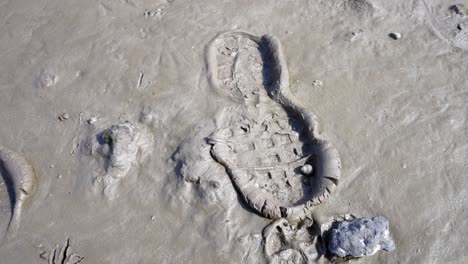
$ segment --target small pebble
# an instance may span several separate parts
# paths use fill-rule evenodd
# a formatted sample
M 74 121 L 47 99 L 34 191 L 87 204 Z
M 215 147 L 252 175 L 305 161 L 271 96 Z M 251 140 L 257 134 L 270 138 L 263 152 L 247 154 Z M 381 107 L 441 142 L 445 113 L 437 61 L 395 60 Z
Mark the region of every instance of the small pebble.
M 390 33 L 389 35 L 392 39 L 397 40 L 401 38 L 402 37 L 401 33 L 395 32 Z
M 155 220 L 155 216 L 153 215 L 149 218 L 153 221 Z
M 62 177 L 62 175 L 60 174 L 56 177 L 59 179 L 63 178 Z
M 50 168 L 54 168 L 55 167 L 52 163 L 52 165 L 50 165 Z
M 307 165 L 303 165 L 300 170 L 301 170 L 301 173 L 305 174 L 303 175 L 308 175 L 312 173 L 313 167 L 309 164 L 305 164 Z
M 323 82 L 319 80 L 314 80 L 313 82 L 313 86 L 322 86 L 323 84 Z

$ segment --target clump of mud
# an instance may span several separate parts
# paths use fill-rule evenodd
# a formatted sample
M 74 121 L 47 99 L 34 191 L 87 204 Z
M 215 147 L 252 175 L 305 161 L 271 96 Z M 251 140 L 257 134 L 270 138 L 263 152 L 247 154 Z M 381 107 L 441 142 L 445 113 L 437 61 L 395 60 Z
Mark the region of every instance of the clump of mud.
M 58 246 L 53 250 L 50 252 L 45 252 L 41 253 L 40 257 L 44 259 L 47 259 L 49 264 L 76 264 L 81 263 L 84 259 L 84 257 L 82 257 L 77 254 L 71 252 L 72 250 L 70 243 L 70 239 L 68 237 L 64 245 L 60 248 Z
M 137 168 L 142 160 L 146 158 L 152 150 L 154 142 L 153 136 L 143 124 L 134 124 L 127 121 L 112 126 L 102 131 L 96 135 L 87 138 L 83 144 L 82 149 L 82 153 L 93 158 L 98 161 L 100 170 L 94 178 L 94 183 L 101 186 L 102 193 L 108 198 L 112 199 L 118 196 L 117 189 L 120 182 L 125 178 L 132 168 Z
M 308 219 L 303 221 L 297 225 L 293 225 L 284 219 L 280 219 L 273 222 L 265 228 L 263 232 L 264 244 L 264 252 L 269 263 L 273 264 L 280 263 L 289 263 L 302 264 L 323 262 L 326 249 L 319 243 L 320 239 L 317 229 L 313 226 L 313 221 Z
M 2 218 L 1 227 L 0 231 L 1 239 L 14 236 L 19 227 L 24 204 L 31 196 L 36 186 L 36 176 L 33 168 L 27 160 L 21 155 L 0 145 L 0 177 L 3 184 L 0 187 L 0 191 L 3 197 L 7 196 L 10 202 L 8 207 L 4 206 L 0 207 L 0 213 L 2 217 L 10 215 L 9 219 Z

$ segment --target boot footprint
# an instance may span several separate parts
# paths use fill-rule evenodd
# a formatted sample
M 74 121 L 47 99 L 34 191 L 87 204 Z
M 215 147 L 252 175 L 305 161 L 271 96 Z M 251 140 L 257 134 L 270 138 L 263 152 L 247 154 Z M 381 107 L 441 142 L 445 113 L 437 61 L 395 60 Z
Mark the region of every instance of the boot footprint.
M 207 50 L 207 56 L 210 84 L 217 91 L 242 104 L 248 114 L 239 122 L 217 130 L 209 137 L 208 142 L 212 145 L 211 152 L 214 159 L 224 166 L 234 185 L 248 204 L 263 216 L 274 219 L 285 218 L 289 220 L 298 220 L 304 218 L 317 205 L 323 202 L 335 189 L 341 174 L 341 164 L 337 151 L 326 141 L 320 138 L 317 132 L 317 124 L 315 116 L 309 112 L 294 98 L 289 89 L 289 75 L 279 39 L 271 35 L 266 35 L 260 38 L 244 32 L 226 32 L 218 35 L 210 44 Z

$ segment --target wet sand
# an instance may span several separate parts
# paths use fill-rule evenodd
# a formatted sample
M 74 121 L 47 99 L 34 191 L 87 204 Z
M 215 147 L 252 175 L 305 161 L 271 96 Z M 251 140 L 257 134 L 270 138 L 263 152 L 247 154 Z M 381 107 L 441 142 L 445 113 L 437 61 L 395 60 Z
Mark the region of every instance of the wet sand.
M 0 7 L 0 145 L 21 154 L 34 169 L 38 182 L 33 194 L 23 206 L 19 228 L 0 248 L 1 263 L 48 263 L 42 258 L 70 239 L 70 252 L 84 257 L 81 263 L 266 263 L 261 244 L 263 228 L 272 221 L 253 212 L 239 196 L 223 166 L 212 161 L 204 139 L 217 129 L 224 116 L 237 109 L 239 104 L 220 94 L 209 83 L 205 49 L 218 33 L 229 30 L 243 30 L 258 36 L 273 34 L 281 41 L 289 70 L 290 89 L 318 118 L 321 133 L 338 150 L 342 165 L 340 182 L 334 194 L 314 211 L 314 215 L 326 218 L 348 213 L 362 217 L 382 215 L 388 219 L 397 250 L 359 259 L 353 263 L 463 263 L 468 261 L 466 241 L 468 192 L 465 187 L 468 156 L 466 50 L 464 39 L 464 16 L 449 8 L 458 2 L 436 0 L 388 1 L 366 0 L 300 1 L 123 1 L 49 1 L 2 0 Z M 145 128 L 154 141 L 149 153 L 137 159 L 119 183 L 115 197 L 107 197 L 95 178 L 107 174 L 96 135 L 126 120 Z M 3 229 L 10 216 L 10 201 L 4 183 L 0 192 L 0 224 Z M 204 159 L 214 162 L 204 169 L 190 164 Z M 403 37 L 395 41 L 388 35 L 398 31 Z M 197 184 L 196 175 L 202 173 L 206 184 Z M 66 112 L 68 119 L 58 120 Z M 180 157 L 188 163 L 182 166 Z

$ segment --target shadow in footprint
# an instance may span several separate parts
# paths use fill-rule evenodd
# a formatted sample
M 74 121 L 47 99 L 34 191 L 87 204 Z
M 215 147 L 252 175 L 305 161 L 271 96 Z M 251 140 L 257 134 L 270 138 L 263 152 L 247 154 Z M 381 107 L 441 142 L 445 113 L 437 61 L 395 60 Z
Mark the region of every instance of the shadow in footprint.
M 2 191 L 2 193 L 6 191 L 9 199 L 9 214 L 4 212 L 3 206 L 2 205 L 2 210 L 0 213 L 2 218 L 4 218 L 4 216 L 6 221 L 2 221 L 2 226 L 1 230 L 8 230 L 8 228 L 12 220 L 14 214 L 14 210 L 16 202 L 16 194 L 15 192 L 13 183 L 11 179 L 11 176 L 5 167 L 4 163 L 0 158 L 0 172 L 4 185 L 1 187 L 5 189 L 0 191 Z M 7 220 L 6 217 L 7 217 L 9 218 Z

